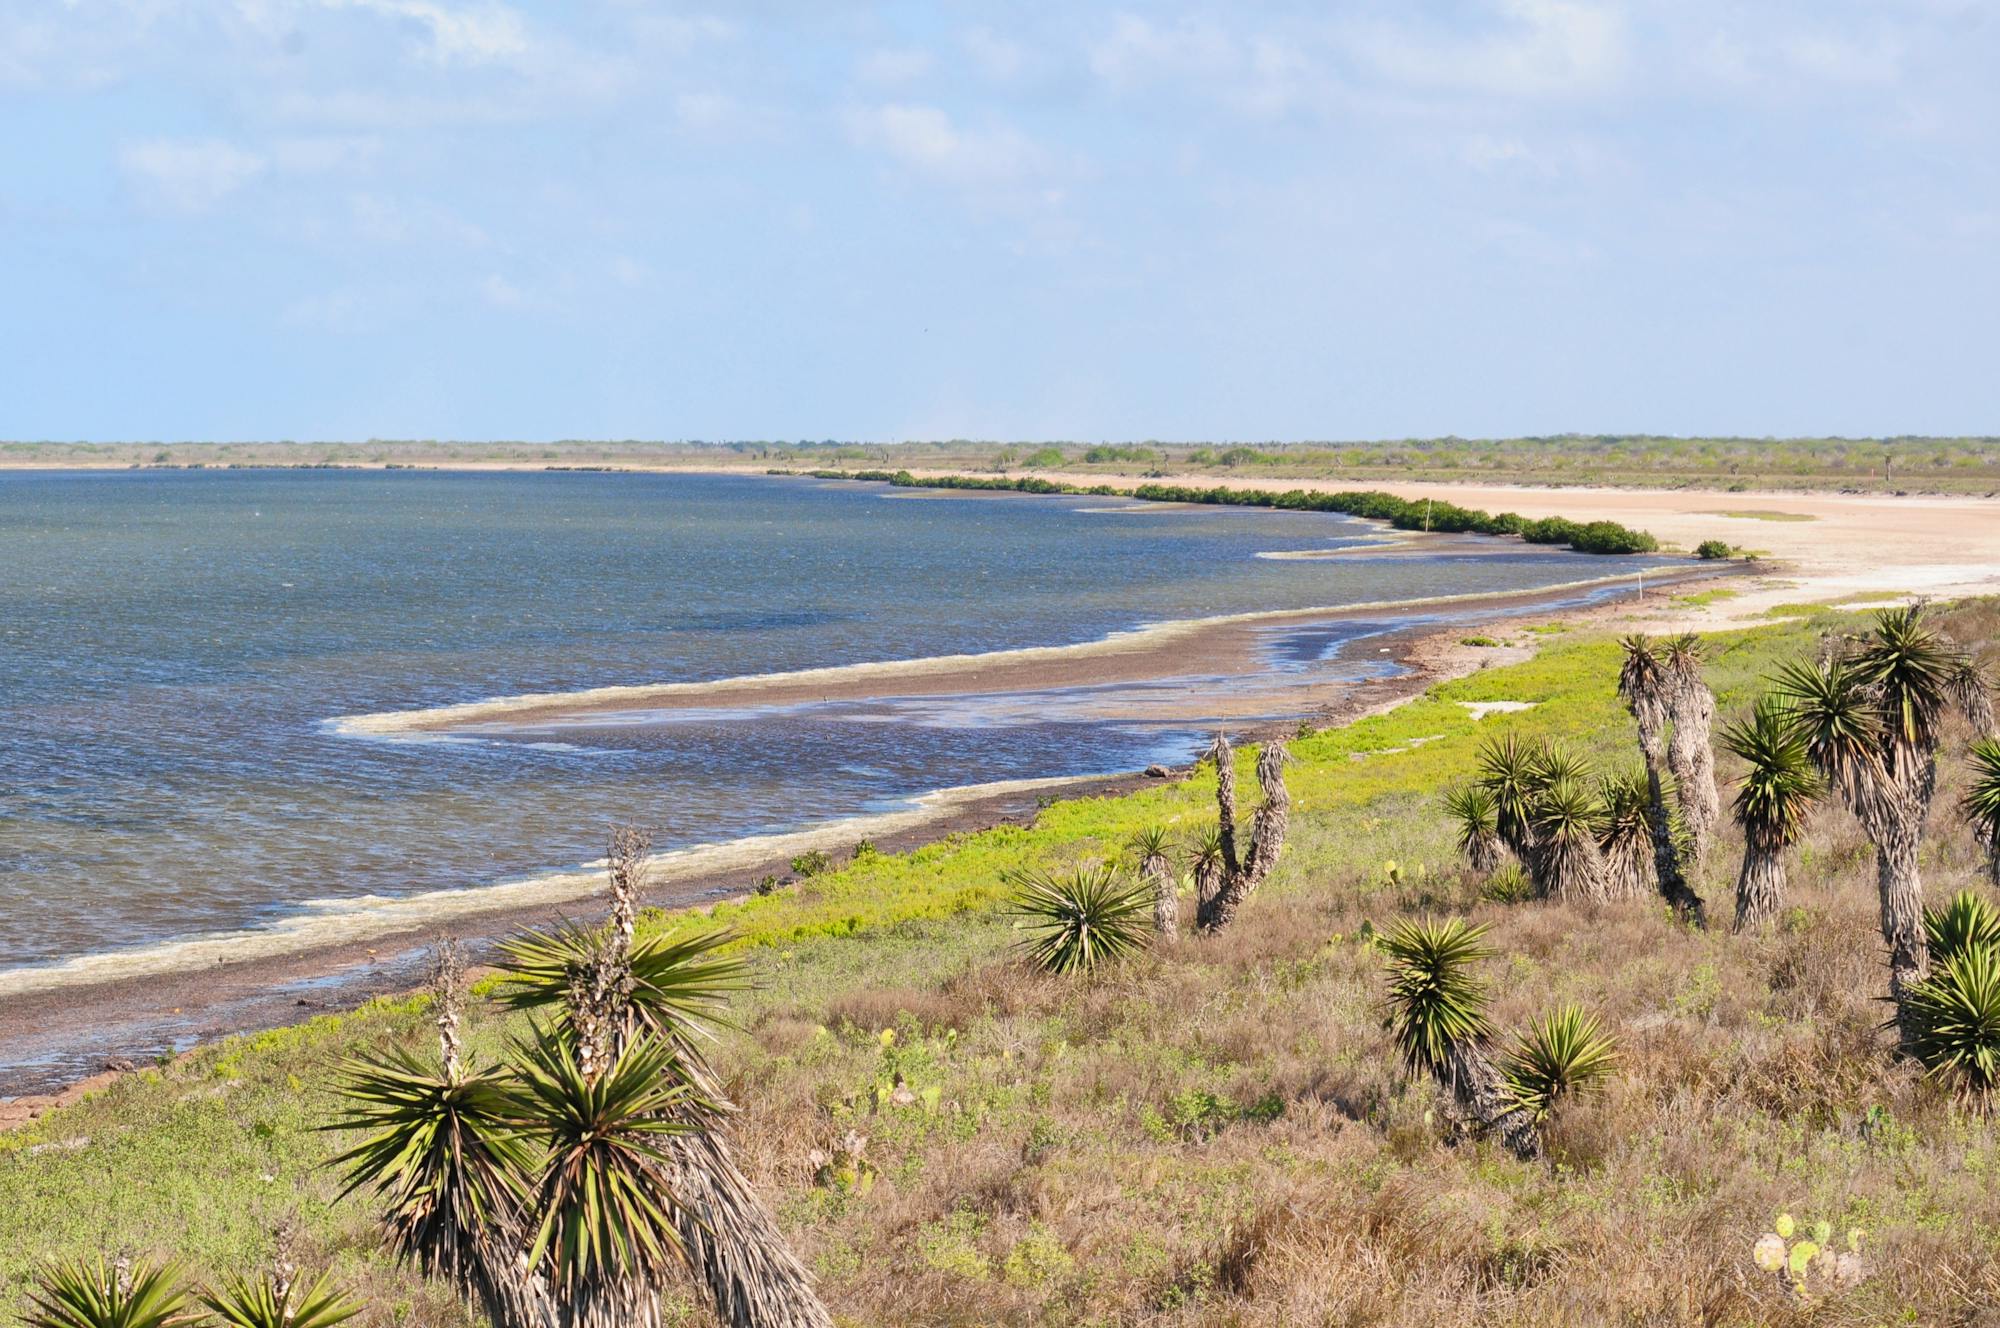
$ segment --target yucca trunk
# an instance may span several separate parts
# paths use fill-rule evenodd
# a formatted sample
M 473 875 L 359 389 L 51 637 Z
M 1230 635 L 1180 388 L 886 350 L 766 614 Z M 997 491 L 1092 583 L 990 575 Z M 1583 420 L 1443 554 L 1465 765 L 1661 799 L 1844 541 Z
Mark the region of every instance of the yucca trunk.
M 1697 926 L 1706 926 L 1704 901 L 1687 880 L 1673 836 L 1662 776 L 1664 757 L 1662 730 L 1664 712 L 1658 699 L 1651 697 L 1634 703 L 1633 708 L 1647 783 L 1649 832 L 1653 858 L 1653 883 L 1662 898 L 1681 916 L 1692 919 Z
M 1179 907 L 1178 884 L 1170 864 L 1163 853 L 1148 853 L 1141 862 L 1141 874 L 1152 886 L 1154 894 L 1154 928 L 1156 933 L 1165 939 L 1177 936 L 1179 924 Z
M 1499 869 L 1503 862 L 1503 846 L 1498 836 L 1480 835 L 1472 838 L 1467 845 L 1468 863 L 1472 871 L 1482 876 L 1489 875 Z
M 1215 764 L 1217 775 L 1216 797 L 1218 812 L 1218 833 L 1224 878 L 1234 877 L 1241 872 L 1236 837 L 1237 798 L 1233 748 L 1225 733 L 1217 732 L 1209 753 Z
M 1688 841 L 1690 862 L 1698 869 L 1707 857 L 1720 816 L 1720 798 L 1715 779 L 1711 735 L 1715 706 L 1713 694 L 1696 672 L 1681 670 L 1676 675 L 1671 708 L 1672 730 L 1666 755 L 1675 784 Z
M 1284 767 L 1289 757 L 1283 741 L 1266 742 L 1255 769 L 1265 799 L 1253 818 L 1252 839 L 1247 852 L 1239 858 L 1233 824 L 1236 803 L 1233 752 L 1225 736 L 1218 734 L 1213 750 L 1218 768 L 1217 800 L 1222 864 L 1214 889 L 1201 895 L 1197 907 L 1196 928 L 1209 933 L 1230 925 L 1245 898 L 1267 876 L 1280 855 L 1288 828 L 1290 798 L 1284 779 Z
M 690 1267 L 711 1296 L 718 1319 L 730 1328 L 831 1328 L 832 1320 L 817 1295 L 811 1275 L 795 1255 L 734 1159 L 717 1121 L 708 1130 L 670 1137 L 665 1151 L 672 1160 L 669 1182 L 681 1205 L 674 1216 Z
M 1928 972 L 1928 947 L 1923 922 L 1923 893 L 1918 860 L 1923 817 L 1921 810 L 1907 809 L 1907 813 L 1884 824 L 1876 838 L 1881 931 L 1889 952 L 1891 1000 L 1897 1004 L 1899 1027 L 1907 1046 L 1911 1030 L 1907 1026 L 1906 993 Z
M 1785 846 L 1759 831 L 1746 829 L 1746 849 L 1737 885 L 1734 930 L 1739 933 L 1757 928 L 1774 920 L 1782 907 L 1786 882 Z
M 1460 1114 L 1494 1135 L 1520 1158 L 1534 1158 L 1540 1150 L 1532 1114 L 1521 1106 L 1507 1093 L 1502 1076 L 1478 1043 L 1462 1042 L 1450 1046 L 1444 1084 Z

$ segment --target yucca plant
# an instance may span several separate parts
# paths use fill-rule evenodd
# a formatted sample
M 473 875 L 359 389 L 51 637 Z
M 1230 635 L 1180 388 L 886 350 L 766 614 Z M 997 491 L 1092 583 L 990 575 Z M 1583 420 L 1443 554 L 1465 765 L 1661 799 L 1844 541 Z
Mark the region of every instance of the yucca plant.
M 1503 843 L 1498 832 L 1497 801 L 1492 790 L 1478 784 L 1466 784 L 1449 788 L 1444 795 L 1444 807 L 1455 828 L 1458 849 L 1470 868 L 1480 876 L 1488 875 L 1501 865 Z
M 1596 836 L 1601 813 L 1595 790 L 1563 762 L 1556 767 L 1561 773 L 1537 790 L 1530 806 L 1530 823 L 1535 845 L 1531 868 L 1543 897 L 1560 901 L 1590 901 L 1608 898 L 1605 861 Z
M 362 1313 L 363 1306 L 347 1297 L 324 1272 L 309 1284 L 271 1271 L 256 1278 L 229 1277 L 218 1290 L 201 1293 L 200 1299 L 228 1328 L 331 1328 Z
M 1687 837 L 1690 863 L 1698 865 L 1706 859 L 1720 815 L 1720 796 L 1716 784 L 1711 732 L 1715 711 L 1715 696 L 1702 677 L 1703 649 L 1700 638 L 1690 632 L 1668 639 L 1661 653 L 1661 666 L 1665 676 L 1668 714 L 1672 722 L 1667 755 L 1681 811 L 1681 821 Z
M 546 1275 L 573 1323 L 629 1322 L 638 1317 L 654 1286 L 681 1259 L 684 1249 L 673 1211 L 679 1200 L 661 1178 L 671 1160 L 663 1142 L 698 1129 L 686 1119 L 690 1087 L 675 1065 L 676 1051 L 664 1038 L 643 1034 L 630 1039 L 591 1074 L 575 1040 L 539 1023 L 516 1046 L 515 1112 L 541 1155 L 527 1207 L 535 1221 L 527 1263 Z
M 30 1292 L 25 1328 L 170 1328 L 195 1321 L 199 1316 L 189 1312 L 185 1293 L 172 1266 L 143 1261 L 129 1266 L 99 1258 L 55 1262 L 44 1266 Z
M 1239 854 L 1236 821 L 1237 809 L 1234 751 L 1225 733 L 1218 732 L 1208 754 L 1216 769 L 1217 831 L 1221 860 L 1212 892 L 1197 895 L 1196 929 L 1209 934 L 1229 925 L 1252 890 L 1269 875 L 1282 850 L 1289 826 L 1290 797 L 1283 772 L 1291 760 L 1285 742 L 1274 739 L 1264 743 L 1254 769 L 1264 799 L 1253 817 L 1251 842 Z
M 1941 964 L 1958 955 L 1976 947 L 2000 949 L 2000 911 L 1985 898 L 1969 889 L 1958 893 L 1940 907 L 1927 908 L 1925 912 L 1925 932 L 1933 964 Z
M 1539 791 L 1559 782 L 1587 784 L 1592 780 L 1594 772 L 1589 761 L 1571 748 L 1563 744 L 1544 739 L 1530 748 L 1530 766 L 1534 789 Z
M 1486 742 L 1479 751 L 1477 784 L 1488 792 L 1494 800 L 1495 828 L 1501 839 L 1522 863 L 1532 863 L 1534 840 L 1531 824 L 1531 807 L 1541 783 L 1536 749 L 1522 742 L 1517 734 L 1510 732 Z
M 1520 1033 L 1502 1061 L 1502 1076 L 1512 1098 L 1539 1122 L 1563 1099 L 1595 1090 L 1617 1065 L 1615 1041 L 1604 1032 L 1596 1017 L 1575 1004 L 1562 1006 Z
M 747 968 L 740 956 L 719 952 L 735 938 L 725 929 L 676 936 L 656 934 L 630 941 L 624 948 L 623 964 L 630 977 L 624 1005 L 630 1032 L 658 1034 L 673 1045 L 684 1062 L 698 1061 L 713 1026 L 725 1024 L 728 999 L 751 986 Z M 499 1003 L 514 1010 L 551 1010 L 558 1026 L 568 1026 L 570 992 L 600 961 L 606 947 L 619 948 L 622 939 L 614 926 L 592 928 L 567 923 L 549 930 L 528 932 L 501 942 L 497 965 L 503 977 L 494 994 Z
M 1023 873 L 1010 878 L 1016 890 L 1012 906 L 1031 935 L 1023 944 L 1029 960 L 1046 971 L 1061 975 L 1086 972 L 1101 963 L 1137 951 L 1145 946 L 1153 903 L 1153 889 L 1148 883 L 1127 881 L 1113 864 L 1061 874 L 1042 872 Z
M 1968 753 L 1971 780 L 1970 786 L 1961 803 L 1961 810 L 1986 851 L 1989 876 L 1996 885 L 2000 885 L 2000 740 L 1988 737 L 1973 741 Z
M 1776 687 L 1811 758 L 1850 807 L 1876 849 L 1882 933 L 1889 953 L 1891 998 L 1901 1010 L 1906 992 L 1923 974 L 1928 960 L 1923 927 L 1923 893 L 1917 853 L 1936 784 L 1936 763 L 1948 713 L 1959 710 L 1982 732 L 1992 728 L 1993 712 L 1985 682 L 1964 652 L 1928 625 L 1923 604 L 1878 613 L 1873 631 L 1843 652 L 1814 665 L 1793 664 L 1779 671 Z M 1899 1015 L 1903 1045 L 1914 1050 L 1915 1023 Z
M 1931 1076 L 1949 1083 L 1965 1096 L 1987 1106 L 2000 1082 L 2000 951 L 1989 945 L 1972 945 L 1937 965 L 1928 976 L 1911 984 L 1901 1007 L 1910 1033 L 1910 1049 Z
M 519 1239 L 515 1218 L 537 1155 L 518 1129 L 511 1074 L 499 1068 L 450 1075 L 407 1050 L 393 1047 L 349 1061 L 338 1090 L 348 1106 L 326 1129 L 364 1132 L 362 1142 L 335 1157 L 329 1164 L 346 1170 L 343 1197 L 366 1185 L 377 1195 L 390 1251 L 428 1274 L 443 1278 L 493 1311 L 520 1291 L 510 1273 Z
M 677 1252 L 709 1293 L 719 1320 L 736 1328 L 823 1328 L 831 1322 L 807 1272 L 735 1160 L 726 1135 L 728 1105 L 702 1052 L 709 1026 L 722 1022 L 727 997 L 749 984 L 740 959 L 718 953 L 727 933 L 635 939 L 621 920 L 632 915 L 631 894 L 639 856 L 627 852 L 625 870 L 613 872 L 614 906 L 610 925 L 521 938 L 505 952 L 503 999 L 519 1008 L 553 1010 L 552 1040 L 575 1049 L 580 1078 L 600 1084 L 607 1064 L 648 1040 L 671 1051 L 660 1072 L 677 1078 L 685 1091 L 661 1108 L 669 1127 L 653 1133 L 647 1145 L 658 1154 L 646 1171 L 677 1236 Z M 655 1306 L 647 1276 L 592 1279 L 577 1312 L 614 1323 L 642 1322 Z M 620 842 L 614 838 L 613 867 L 620 861 Z M 537 1199 L 547 1200 L 546 1174 Z M 545 1082 L 565 1082 L 545 1072 Z
M 1213 897 L 1220 885 L 1224 866 L 1219 825 L 1211 822 L 1190 832 L 1184 840 L 1184 860 L 1197 900 Z
M 1179 922 L 1178 884 L 1171 865 L 1172 837 L 1164 827 L 1152 826 L 1137 832 L 1128 843 L 1129 851 L 1136 860 L 1140 877 L 1152 888 L 1154 929 L 1160 936 L 1170 938 L 1177 934 Z
M 1484 942 L 1487 927 L 1458 920 L 1406 919 L 1391 929 L 1380 944 L 1387 959 L 1388 987 L 1385 1002 L 1388 1026 L 1406 1067 L 1435 1077 L 1451 1095 L 1456 1106 L 1476 1123 L 1495 1132 L 1515 1152 L 1531 1156 L 1536 1149 L 1532 1118 L 1511 1099 L 1485 1050 L 1491 1039 L 1486 987 L 1474 970 L 1491 952 Z
M 1786 880 L 1785 853 L 1803 834 L 1824 783 L 1790 714 L 1777 698 L 1769 696 L 1759 699 L 1749 719 L 1726 726 L 1720 739 L 1724 748 L 1747 764 L 1731 809 L 1745 836 L 1745 854 L 1738 880 L 1735 928 L 1738 932 L 1773 921 L 1783 904 Z
M 1641 634 L 1623 638 L 1624 657 L 1617 689 L 1634 717 L 1644 769 L 1648 809 L 1647 818 L 1653 858 L 1652 880 L 1664 900 L 1681 916 L 1705 927 L 1705 901 L 1688 881 L 1680 845 L 1675 840 L 1666 797 L 1664 731 L 1670 715 L 1670 678 L 1650 640 Z
M 1653 895 L 1655 866 L 1647 780 L 1643 771 L 1602 779 L 1597 790 L 1600 813 L 1598 841 L 1605 865 L 1606 895 L 1613 899 L 1639 898 Z

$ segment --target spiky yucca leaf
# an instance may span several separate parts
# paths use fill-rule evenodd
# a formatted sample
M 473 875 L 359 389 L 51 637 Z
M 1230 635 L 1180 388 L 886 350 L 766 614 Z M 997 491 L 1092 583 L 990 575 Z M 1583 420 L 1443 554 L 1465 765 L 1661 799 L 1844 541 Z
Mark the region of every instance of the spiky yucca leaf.
M 1893 738 L 1921 749 L 1934 743 L 1945 712 L 1954 698 L 1954 684 L 1968 664 L 1965 654 L 1925 622 L 1925 605 L 1918 603 L 1877 612 L 1875 628 L 1852 659 L 1858 674 L 1880 695 L 1882 715 Z
M 1538 790 L 1545 790 L 1559 783 L 1588 784 L 1592 776 L 1591 764 L 1576 752 L 1560 744 L 1545 741 L 1532 750 L 1530 759 L 1534 787 Z
M 1774 704 L 1782 706 L 1794 735 L 1805 745 L 1808 756 L 1850 798 L 1883 768 L 1880 755 L 1883 727 L 1876 698 L 1864 674 L 1849 661 L 1835 660 L 1814 665 L 1794 660 L 1781 666 L 1772 679 Z
M 1598 841 L 1604 858 L 1608 890 L 1613 898 L 1639 897 L 1652 892 L 1657 871 L 1652 830 L 1650 791 L 1646 775 L 1641 771 L 1603 778 L 1598 787 L 1599 818 Z
M 1659 696 L 1664 683 L 1663 667 L 1650 639 L 1642 634 L 1634 634 L 1621 638 L 1623 657 L 1618 684 L 1618 694 L 1635 707 L 1649 703 Z
M 2000 951 L 1989 945 L 1973 945 L 1952 956 L 1906 990 L 1901 1015 L 1910 1031 L 1910 1047 L 1931 1076 L 1950 1082 L 1967 1096 L 1986 1102 L 2000 1085 Z
M 141 1262 L 123 1271 L 99 1257 L 51 1263 L 41 1269 L 36 1284 L 29 1290 L 30 1306 L 24 1322 L 27 1328 L 167 1328 L 193 1322 L 198 1317 L 187 1310 L 185 1294 L 172 1266 Z
M 1532 804 L 1540 784 L 1536 750 L 1520 741 L 1516 734 L 1508 733 L 1484 744 L 1478 754 L 1478 784 L 1491 794 L 1495 803 L 1496 828 L 1504 841 L 1519 854 L 1524 854 L 1533 841 L 1529 823 Z
M 1492 790 L 1480 784 L 1454 785 L 1444 795 L 1444 807 L 1454 824 L 1458 849 L 1475 870 L 1484 872 L 1494 870 L 1499 864 L 1498 802 Z
M 534 1151 L 514 1128 L 508 1076 L 498 1068 L 452 1078 L 402 1048 L 392 1048 L 347 1063 L 338 1090 L 347 1103 L 346 1112 L 322 1129 L 367 1132 L 364 1140 L 327 1164 L 346 1169 L 343 1197 L 367 1184 L 378 1193 L 392 1251 L 425 1271 L 473 1290 L 484 1268 L 483 1245 L 511 1218 L 535 1161 Z
M 1924 913 L 1924 924 L 1932 963 L 1941 964 L 1959 954 L 1980 946 L 2000 951 L 2000 912 L 1987 899 L 1970 889 L 1958 893 L 1942 905 L 1927 907 Z
M 1650 796 L 1645 774 L 1641 772 L 1628 772 L 1621 775 L 1607 776 L 1599 781 L 1597 791 L 1599 818 L 1598 832 L 1600 843 L 1606 851 L 1623 850 L 1630 844 L 1639 844 L 1642 852 L 1650 851 Z
M 1560 900 L 1599 898 L 1604 890 L 1602 854 L 1595 837 L 1602 813 L 1595 790 L 1581 779 L 1566 775 L 1539 789 L 1531 806 L 1531 827 L 1537 844 L 1534 868 L 1538 885 L 1548 896 Z
M 1044 872 L 1023 873 L 1009 878 L 1016 891 L 1012 905 L 1031 935 L 1023 944 L 1028 959 L 1050 973 L 1065 974 L 1085 971 L 1099 963 L 1137 950 L 1147 942 L 1153 903 L 1153 889 L 1149 882 L 1124 880 L 1113 864 L 1091 869 L 1080 869 L 1061 875 Z
M 1147 826 L 1134 833 L 1128 841 L 1128 848 L 1133 858 L 1142 863 L 1155 858 L 1166 859 L 1173 844 L 1172 834 L 1165 826 Z
M 1604 1032 L 1595 1016 L 1576 1005 L 1567 1005 L 1532 1023 L 1509 1050 L 1502 1064 L 1503 1079 L 1513 1100 L 1540 1120 L 1563 1098 L 1594 1090 L 1608 1076 L 1618 1060 L 1614 1040 Z
M 1388 959 L 1389 986 L 1386 1001 L 1389 1027 L 1407 1065 L 1449 1079 L 1454 1048 L 1484 1042 L 1491 1033 L 1486 1014 L 1487 989 L 1472 969 L 1492 952 L 1482 941 L 1488 927 L 1455 918 L 1439 921 L 1407 919 L 1397 924 L 1380 943 Z
M 227 1278 L 220 1289 L 202 1293 L 200 1299 L 229 1328 L 330 1328 L 362 1313 L 363 1306 L 347 1297 L 324 1272 L 309 1285 L 296 1279 L 282 1285 L 268 1272 L 254 1280 L 237 1277 Z
M 1748 764 L 1732 809 L 1746 833 L 1767 847 L 1780 848 L 1794 844 L 1807 826 L 1813 804 L 1824 786 L 1811 757 L 1808 742 L 1784 704 L 1774 696 L 1760 698 L 1750 718 L 1727 726 L 1721 734 L 1721 746 Z
M 540 1219 L 529 1254 L 530 1265 L 544 1269 L 554 1287 L 568 1291 L 649 1280 L 665 1273 L 684 1253 L 675 1218 L 680 1202 L 664 1178 L 672 1159 L 664 1149 L 670 1137 L 697 1131 L 686 1119 L 695 1109 L 673 1045 L 657 1035 L 638 1035 L 594 1078 L 582 1069 L 573 1043 L 551 1027 L 537 1024 L 516 1047 L 515 1111 L 542 1152 L 542 1162 L 526 1208 Z
M 1962 813 L 1991 851 L 2000 857 L 2000 739 L 1982 738 L 1971 744 L 1968 754 L 1970 785 L 1961 802 Z
M 1188 833 L 1185 842 L 1186 861 L 1191 874 L 1199 876 L 1218 870 L 1223 863 L 1220 823 L 1210 822 Z
M 629 960 L 632 982 L 628 1011 L 634 1030 L 666 1036 L 684 1059 L 695 1059 L 712 1026 L 724 1023 L 729 996 L 750 986 L 747 968 L 740 957 L 718 953 L 733 937 L 727 929 L 679 936 L 658 934 L 642 937 L 631 943 Z M 568 1020 L 566 999 L 573 982 L 590 968 L 600 947 L 615 942 L 611 930 L 564 924 L 546 931 L 531 931 L 502 942 L 499 964 L 504 979 L 494 994 L 500 1003 L 516 1010 L 554 1007 L 558 1021 Z

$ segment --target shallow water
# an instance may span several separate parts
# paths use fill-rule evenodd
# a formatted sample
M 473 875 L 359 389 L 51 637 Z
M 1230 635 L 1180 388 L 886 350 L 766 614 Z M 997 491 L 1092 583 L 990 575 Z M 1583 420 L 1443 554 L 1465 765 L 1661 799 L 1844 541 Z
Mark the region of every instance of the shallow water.
M 1217 508 L 1132 508 L 1113 499 L 905 493 L 881 487 L 748 477 L 552 473 L 150 472 L 0 474 L 0 972 L 195 935 L 285 924 L 420 893 L 522 879 L 596 858 L 609 822 L 652 825 L 663 848 L 710 842 L 905 806 L 914 795 L 946 786 L 1129 769 L 1186 756 L 1201 739 L 1194 724 L 1107 723 L 1071 696 L 908 698 L 778 710 L 717 710 L 412 742 L 343 736 L 330 721 L 360 713 L 454 704 L 502 694 L 672 681 L 1094 640 L 1141 624 L 1234 613 L 1559 584 L 1640 565 L 1526 547 L 1505 555 L 1295 560 L 1256 556 L 1366 544 L 1378 528 L 1332 515 Z M 1272 668 L 1319 667 L 1376 622 L 1271 636 Z

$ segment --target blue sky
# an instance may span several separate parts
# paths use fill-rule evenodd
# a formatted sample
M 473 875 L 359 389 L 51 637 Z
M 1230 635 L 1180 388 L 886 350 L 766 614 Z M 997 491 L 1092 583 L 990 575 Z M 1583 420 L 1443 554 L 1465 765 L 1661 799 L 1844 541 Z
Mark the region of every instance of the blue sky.
M 751 0 L 707 9 L 639 0 L 0 0 L 0 438 L 1344 438 L 1597 431 L 1784 433 L 2000 432 L 2000 5 L 1989 1 L 1468 0 L 1464 3 L 859 5 Z

